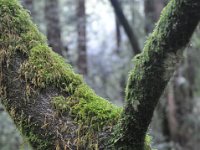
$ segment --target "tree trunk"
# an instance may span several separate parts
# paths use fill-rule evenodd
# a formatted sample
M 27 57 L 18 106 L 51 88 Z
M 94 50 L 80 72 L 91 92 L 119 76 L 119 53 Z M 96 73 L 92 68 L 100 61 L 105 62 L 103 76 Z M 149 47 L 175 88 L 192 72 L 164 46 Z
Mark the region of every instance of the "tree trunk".
M 191 58 L 191 53 L 189 56 L 187 52 L 187 60 L 182 62 L 177 71 L 173 79 L 169 85 L 168 87 L 167 94 L 167 101 L 168 101 L 166 106 L 162 108 L 158 108 L 159 114 L 161 111 L 165 113 L 165 118 L 161 117 L 162 121 L 162 123 L 163 133 L 167 141 L 172 141 L 177 144 L 183 148 L 188 149 L 188 140 L 189 142 L 192 135 L 190 130 L 189 132 L 189 126 L 185 124 L 186 122 L 184 121 L 186 117 L 187 116 L 191 114 L 193 109 L 192 103 L 193 97 L 193 88 L 195 76 L 194 70 L 194 66 L 192 65 Z M 153 27 L 158 18 L 160 14 L 160 12 L 164 6 L 164 1 L 158 0 L 145 0 L 145 12 L 147 19 L 146 26 L 145 28 L 147 33 L 151 32 L 153 29 Z M 167 119 L 168 124 L 166 126 L 166 119 Z M 180 83 L 181 79 L 184 83 Z M 170 133 L 165 132 L 166 131 L 170 131 Z M 194 148 L 189 148 L 189 149 L 193 149 Z
M 164 96 L 160 98 L 167 101 L 166 104 L 158 103 L 158 107 L 156 108 L 155 112 L 158 117 L 157 119 L 161 120 L 159 125 L 161 126 L 160 129 L 161 134 L 163 134 L 165 138 L 165 142 L 169 142 L 170 138 L 169 123 L 173 124 L 174 126 L 173 130 L 174 129 L 176 128 L 176 121 L 173 115 L 175 110 L 173 107 L 174 107 L 173 96 L 172 86 L 169 86 L 172 84 L 169 84 L 167 91 L 167 94 L 164 94 Z M 160 14 L 165 5 L 164 0 L 145 0 L 144 2 L 145 24 L 145 31 L 147 35 L 151 33 L 152 32 L 155 25 L 160 16 Z M 166 106 L 167 103 L 169 107 L 169 113 L 166 112 L 167 108 L 167 104 Z M 159 129 L 154 129 L 157 130 Z
M 118 20 L 123 27 L 125 32 L 127 35 L 133 50 L 133 52 L 135 55 L 140 53 L 141 52 L 140 49 L 139 44 L 137 40 L 136 36 L 131 28 L 130 23 L 129 25 L 128 21 L 125 16 L 122 10 L 120 3 L 119 4 L 118 0 L 110 0 L 110 1 L 112 5 Z
M 190 114 L 192 114 L 193 106 L 193 96 L 195 73 L 194 66 L 191 59 L 191 54 L 187 52 L 186 59 L 182 62 L 177 71 L 171 84 L 172 84 L 173 92 L 174 97 L 173 98 L 175 110 L 174 111 L 174 116 L 170 116 L 173 117 L 176 123 L 176 127 L 174 127 L 174 124 L 169 123 L 171 141 L 172 141 L 182 147 L 183 150 L 191 149 L 195 149 L 190 147 L 188 147 L 188 144 L 192 136 L 193 137 L 191 124 L 188 124 L 185 119 L 189 117 Z
M 77 0 L 77 24 L 78 40 L 78 59 L 77 63 L 79 72 L 84 75 L 87 75 L 88 68 L 87 67 L 87 50 L 86 45 L 87 41 L 86 36 L 86 15 L 85 4 L 85 0 Z
M 126 103 L 124 111 L 122 117 L 118 126 L 118 130 L 115 131 L 115 142 L 116 147 L 120 147 L 122 149 L 127 149 L 144 150 L 144 145 L 145 135 L 146 133 L 153 114 L 153 110 L 154 110 L 161 95 L 171 76 L 172 76 L 177 64 L 181 61 L 182 55 L 182 50 L 187 44 L 199 21 L 199 14 L 200 2 L 197 0 L 188 0 L 184 1 L 180 0 L 171 0 L 170 2 L 164 10 L 158 23 L 152 34 L 148 39 L 142 53 L 135 57 L 135 66 L 134 70 L 130 74 L 126 91 Z
M 116 30 L 116 45 L 117 45 L 116 49 L 116 53 L 119 54 L 120 53 L 121 43 L 121 36 L 120 25 L 118 20 L 116 16 L 115 18 L 115 22 Z
M 109 102 L 98 96 L 85 84 L 80 76 L 74 73 L 70 66 L 66 64 L 62 58 L 53 52 L 47 45 L 45 40 L 30 20 L 28 14 L 21 8 L 16 0 L 0 0 L 0 75 L 0 100 L 7 110 L 23 135 L 27 137 L 33 147 L 38 150 L 67 149 L 110 149 L 115 144 L 116 149 L 131 149 L 144 150 L 144 138 L 156 104 L 162 92 L 174 70 L 174 67 L 178 60 L 180 51 L 185 47 L 198 23 L 199 19 L 200 2 L 197 0 L 172 0 L 165 10 L 154 32 L 147 42 L 143 53 L 135 58 L 135 68 L 130 75 L 127 88 L 127 93 L 126 97 L 127 103 L 119 123 L 115 129 L 115 136 L 112 138 L 113 127 L 117 122 L 121 113 L 121 109 L 109 103 Z M 110 141 L 110 145 L 106 144 Z
M 62 55 L 63 45 L 61 38 L 61 30 L 59 14 L 59 4 L 58 0 L 45 0 L 45 15 L 47 26 L 47 37 L 49 45 L 55 52 L 61 55 Z
M 105 147 L 106 139 L 110 134 L 113 125 L 117 122 L 121 109 L 109 103 L 109 102 L 98 96 L 85 84 L 80 76 L 74 73 L 70 66 L 66 64 L 64 60 L 59 56 L 51 51 L 51 50 L 47 45 L 45 40 L 30 20 L 28 14 L 21 8 L 16 0 L 0 0 L 0 42 L 0 56 L 0 89 L 1 101 L 23 135 L 27 137 L 33 147 L 38 150 L 69 149 L 95 149 Z

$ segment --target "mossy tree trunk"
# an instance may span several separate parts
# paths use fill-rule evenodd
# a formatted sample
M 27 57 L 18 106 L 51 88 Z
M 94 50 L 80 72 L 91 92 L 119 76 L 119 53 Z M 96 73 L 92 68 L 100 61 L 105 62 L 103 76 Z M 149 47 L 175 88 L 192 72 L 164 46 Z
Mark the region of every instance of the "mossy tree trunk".
M 142 53 L 135 57 L 135 66 L 133 70 L 130 74 L 126 91 L 126 103 L 125 108 L 118 125 L 117 130 L 115 130 L 115 143 L 116 147 L 124 149 L 128 149 L 143 150 L 144 148 L 145 135 L 146 133 L 153 114 L 153 112 L 162 93 L 170 78 L 173 74 L 177 64 L 181 61 L 183 49 L 189 41 L 191 36 L 197 25 L 199 21 L 199 16 L 200 2 L 197 0 L 171 0 L 162 13 L 161 17 L 154 31 L 147 40 L 146 44 Z
M 164 137 L 165 142 L 169 142 L 170 138 L 170 133 L 169 129 L 167 112 L 166 111 L 168 106 L 166 105 L 168 100 L 168 98 L 171 100 L 172 95 L 163 94 L 160 99 L 162 100 L 158 105 L 154 113 L 155 115 L 155 122 L 154 121 L 152 125 L 155 130 L 153 132 L 160 130 L 160 132 Z M 164 0 L 145 0 L 144 2 L 145 24 L 145 30 L 147 35 L 151 33 L 152 32 L 154 27 L 157 24 L 155 24 L 159 18 L 161 12 L 165 5 Z M 159 119 L 161 123 L 158 123 L 159 121 L 156 120 L 157 119 Z M 158 129 L 155 127 L 157 126 L 161 127 Z M 173 103 L 170 102 L 170 107 Z M 168 110 L 172 110 L 171 108 Z M 162 101 L 166 100 L 165 101 L 165 102 Z M 172 111 L 171 113 L 173 114 Z M 170 96 L 168 97 L 166 96 Z M 169 89 L 169 86 L 168 87 Z
M 166 142 L 172 142 L 179 147 L 181 146 L 183 150 L 184 149 L 194 149 L 190 147 L 188 147 L 188 144 L 191 138 L 192 134 L 192 129 L 188 123 L 187 125 L 185 118 L 189 116 L 192 112 L 193 108 L 193 94 L 194 88 L 193 88 L 195 76 L 195 71 L 193 63 L 192 65 L 191 52 L 189 47 L 186 54 L 186 59 L 183 61 L 181 63 L 178 67 L 176 72 L 173 78 L 168 86 L 168 90 L 166 90 L 165 99 L 167 102 L 165 106 L 160 106 L 157 110 L 156 108 L 157 114 L 161 120 L 161 122 L 163 134 L 166 140 Z M 164 1 L 160 0 L 145 0 L 145 13 L 147 18 L 146 19 L 146 28 L 147 33 L 152 32 L 155 21 L 157 21 L 159 15 L 161 10 L 164 6 L 165 5 Z M 161 104 L 159 105 L 163 105 L 165 104 Z
M 48 47 L 45 39 L 38 31 L 35 25 L 31 22 L 27 13 L 18 3 L 17 0 L 0 0 L 0 100 L 13 119 L 21 133 L 27 137 L 33 147 L 38 150 L 67 149 L 121 149 L 142 150 L 148 147 L 144 142 L 147 129 L 152 117 L 153 111 L 162 92 L 174 70 L 175 66 L 178 62 L 180 58 L 180 54 L 188 42 L 199 20 L 199 16 L 200 4 L 199 0 L 172 0 L 163 13 L 161 18 L 154 32 L 149 38 L 144 49 L 143 53 L 135 58 L 135 67 L 130 75 L 127 87 L 126 104 L 118 125 L 117 122 L 119 119 L 122 109 L 115 106 L 104 99 L 98 96 L 85 84 L 80 76 L 74 73 L 70 66 L 66 64 L 62 58 L 56 54 Z M 112 128 L 117 124 L 116 128 Z

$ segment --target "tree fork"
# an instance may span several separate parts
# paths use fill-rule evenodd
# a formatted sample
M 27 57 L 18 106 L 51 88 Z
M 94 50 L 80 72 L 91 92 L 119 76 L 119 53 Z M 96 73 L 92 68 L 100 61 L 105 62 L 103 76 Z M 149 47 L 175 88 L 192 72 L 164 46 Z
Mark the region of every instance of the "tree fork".
M 149 38 L 144 49 L 143 53 L 135 58 L 135 68 L 131 73 L 129 79 L 126 92 L 126 105 L 120 120 L 114 131 L 114 138 L 111 134 L 113 131 L 113 127 L 119 119 L 122 110 L 97 95 L 85 84 L 80 76 L 74 73 L 70 66 L 66 64 L 62 58 L 53 52 L 47 45 L 46 39 L 40 34 L 35 25 L 30 21 L 29 16 L 18 3 L 17 0 L 0 0 L 0 99 L 2 103 L 11 116 L 18 128 L 28 139 L 31 145 L 37 150 L 68 149 L 107 149 L 107 141 L 112 138 L 111 148 L 115 144 L 115 149 L 120 149 L 143 150 L 147 143 L 144 143 L 144 138 L 152 116 L 153 111 L 162 92 L 174 70 L 179 58 L 179 50 L 183 49 L 187 44 L 199 20 L 200 1 L 196 0 L 172 0 L 164 11 L 160 20 L 154 32 Z

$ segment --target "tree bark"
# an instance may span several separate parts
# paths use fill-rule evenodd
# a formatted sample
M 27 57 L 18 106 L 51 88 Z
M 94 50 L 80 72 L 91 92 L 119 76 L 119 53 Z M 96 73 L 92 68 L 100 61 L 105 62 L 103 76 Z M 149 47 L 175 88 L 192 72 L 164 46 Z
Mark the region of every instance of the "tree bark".
M 175 143 L 182 147 L 182 149 L 192 149 L 194 148 L 189 148 L 187 147 L 192 135 L 191 130 L 192 129 L 185 121 L 186 116 L 190 115 L 192 113 L 193 107 L 192 103 L 193 97 L 193 88 L 195 76 L 195 72 L 194 67 L 192 64 L 191 58 L 191 54 L 189 55 L 188 56 L 188 51 L 187 53 L 186 60 L 182 62 L 181 63 L 177 70 L 177 71 L 168 87 L 167 94 L 167 105 L 163 108 L 159 108 L 156 110 L 165 109 L 160 111 L 165 113 L 165 117 L 164 119 L 161 115 L 162 122 L 163 134 L 168 142 L 170 141 Z M 164 6 L 164 1 L 158 0 L 145 0 L 145 11 L 146 17 L 148 17 L 146 20 L 146 28 L 145 28 L 148 35 L 153 29 L 153 27 L 155 23 L 160 15 L 160 12 Z M 184 83 L 180 83 L 180 80 L 185 80 Z M 168 124 L 166 124 L 166 120 L 168 120 Z M 169 131 L 170 132 L 165 132 L 165 131 Z M 189 130 L 190 127 L 190 132 Z
M 21 132 L 30 142 L 33 147 L 38 150 L 67 149 L 111 149 L 115 144 L 115 149 L 123 149 L 142 150 L 147 143 L 144 143 L 144 138 L 156 104 L 162 92 L 174 70 L 174 66 L 177 62 L 179 57 L 179 51 L 185 47 L 198 23 L 199 19 L 200 2 L 197 0 L 172 0 L 165 10 L 154 32 L 147 42 L 143 53 L 135 58 L 136 63 L 135 68 L 130 75 L 127 88 L 127 93 L 126 97 L 127 103 L 124 110 L 119 124 L 113 129 L 119 119 L 122 110 L 97 95 L 85 84 L 80 76 L 74 73 L 70 66 L 66 64 L 62 58 L 53 52 L 47 45 L 45 40 L 30 20 L 29 16 L 18 3 L 17 0 L 0 0 L 0 99 Z M 115 136 L 110 134 L 115 130 Z
M 119 4 L 118 0 L 110 0 L 110 1 L 112 5 L 118 20 L 123 27 L 125 32 L 127 35 L 130 42 L 131 46 L 133 50 L 133 52 L 135 55 L 140 53 L 141 52 L 139 44 L 137 40 L 136 36 L 131 28 L 130 23 L 129 25 L 128 21 L 125 16 L 122 10 L 120 3 Z
M 85 84 L 80 76 L 74 73 L 70 66 L 66 64 L 62 58 L 51 51 L 51 50 L 47 45 L 46 41 L 36 28 L 36 27 L 30 20 L 30 18 L 26 11 L 23 10 L 16 0 L 0 0 L 0 74 L 0 100 L 13 119 L 21 133 L 28 139 L 33 147 L 38 150 L 69 149 L 95 149 L 105 147 L 105 140 L 110 133 L 113 125 L 116 124 L 119 114 L 121 110 L 104 99 L 99 97 Z
M 61 30 L 59 14 L 59 4 L 58 0 L 45 0 L 45 15 L 47 26 L 47 37 L 49 45 L 55 52 L 61 55 L 62 55 L 63 45 L 61 37 Z
M 199 21 L 199 16 L 200 2 L 197 0 L 171 0 L 167 6 L 162 13 L 161 17 L 154 31 L 147 41 L 142 54 L 135 57 L 135 66 L 134 70 L 130 74 L 126 91 L 126 103 L 124 111 L 122 117 L 118 126 L 118 130 L 115 131 L 115 142 L 116 147 L 120 147 L 123 149 L 127 149 L 144 150 L 144 144 L 145 136 L 155 108 L 160 97 L 163 91 L 174 71 L 176 66 L 180 61 L 182 57 L 182 51 L 189 41 L 191 36 L 197 25 Z
M 78 59 L 77 63 L 79 72 L 84 75 L 87 75 L 88 68 L 87 67 L 87 49 L 86 42 L 87 44 L 86 33 L 86 13 L 85 4 L 85 0 L 77 0 L 77 25 L 78 41 Z
M 161 134 L 163 134 L 165 138 L 164 137 L 166 143 L 169 142 L 170 138 L 170 133 L 169 124 L 173 124 L 174 125 L 172 130 L 174 131 L 176 127 L 176 122 L 174 114 L 175 109 L 174 106 L 175 106 L 174 103 L 173 99 L 174 97 L 172 92 L 173 92 L 171 84 L 168 84 L 168 88 L 165 90 L 167 91 L 165 95 L 160 97 L 162 98 L 160 99 L 166 100 L 166 103 L 167 105 L 159 103 L 155 111 L 155 112 L 157 115 L 159 120 L 161 120 L 159 125 L 161 126 Z M 145 31 L 147 35 L 151 33 L 152 32 L 155 25 L 160 16 L 160 14 L 165 5 L 164 0 L 145 0 L 144 2 L 145 24 Z M 167 114 L 167 109 L 169 105 L 168 113 Z M 157 130 L 156 128 L 155 130 Z

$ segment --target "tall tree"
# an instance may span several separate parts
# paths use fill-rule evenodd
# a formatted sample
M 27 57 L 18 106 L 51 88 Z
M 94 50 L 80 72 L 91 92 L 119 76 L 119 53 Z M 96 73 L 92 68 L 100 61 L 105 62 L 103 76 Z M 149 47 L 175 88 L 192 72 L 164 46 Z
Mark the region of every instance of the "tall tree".
M 120 4 L 118 0 L 110 0 L 110 1 L 112 5 L 116 15 L 119 23 L 123 26 L 125 32 L 128 37 L 128 38 L 133 50 L 133 52 L 135 55 L 141 52 L 139 44 L 137 40 L 137 38 L 130 25 L 125 15 L 124 14 Z
M 46 42 L 32 23 L 29 18 L 27 13 L 20 7 L 17 0 L 0 0 L 0 42 L 0 62 L 0 97 L 1 101 L 22 133 L 27 137 L 33 147 L 38 150 L 51 149 L 112 149 L 114 145 L 116 149 L 122 149 L 143 150 L 146 145 L 145 140 L 147 129 L 152 117 L 153 111 L 168 81 L 174 72 L 175 66 L 179 61 L 181 52 L 188 42 L 199 21 L 200 0 L 171 0 L 163 13 L 161 18 L 153 33 L 147 41 L 143 52 L 135 58 L 135 68 L 131 73 L 129 79 L 126 92 L 126 104 L 118 124 L 113 130 L 113 128 L 120 116 L 121 110 L 104 99 L 96 95 L 83 81 L 80 76 L 74 73 L 69 65 L 65 64 L 61 57 L 51 51 Z
M 175 1 L 171 0 L 167 7 L 163 12 L 157 26 L 151 36 L 150 35 L 142 53 L 135 58 L 135 68 L 131 73 L 129 79 L 126 91 L 126 103 L 124 113 L 122 114 L 122 118 L 115 135 L 117 139 L 116 143 L 117 147 L 121 147 L 123 149 L 128 149 L 132 147 L 136 149 L 140 150 L 144 149 L 144 139 L 146 133 L 153 114 L 153 111 L 167 83 L 172 75 L 177 63 L 180 63 L 182 57 L 181 50 L 183 46 L 187 43 L 192 32 L 193 32 L 199 21 L 199 16 L 194 6 L 199 6 L 198 1 Z M 184 38 L 185 35 L 177 32 L 181 28 L 187 31 L 187 36 L 188 38 Z M 196 13 L 195 18 L 197 19 L 189 19 L 192 13 Z M 194 11 L 188 11 L 187 8 L 189 4 Z M 183 24 L 184 20 L 188 20 L 187 24 Z M 175 22 L 176 26 L 173 26 Z M 176 43 L 173 41 L 176 40 Z
M 60 24 L 59 7 L 59 1 L 57 0 L 45 0 L 45 15 L 47 26 L 47 37 L 49 45 L 55 52 L 61 55 L 62 55 L 63 45 L 61 37 L 61 28 Z
M 86 30 L 86 15 L 85 0 L 77 0 L 77 25 L 78 41 L 78 59 L 77 63 L 79 72 L 82 74 L 86 75 L 88 70 L 87 65 L 87 48 L 86 43 L 87 45 Z
M 165 5 L 164 0 L 145 0 L 144 3 L 145 24 L 145 29 L 144 29 L 147 35 L 151 33 L 152 32 L 155 25 L 160 16 L 160 14 Z M 159 103 L 157 108 L 155 112 L 157 117 L 161 120 L 160 123 L 161 129 L 160 129 L 165 138 L 165 142 L 169 142 L 170 138 L 170 133 L 169 124 L 168 126 L 169 121 L 168 116 L 166 111 L 167 105 L 163 106 L 165 104 L 161 104 L 164 102 L 160 103 Z M 173 116 L 174 112 L 173 106 L 174 107 L 172 100 L 173 96 L 171 92 L 172 88 L 169 88 L 170 92 L 168 94 L 164 94 L 164 96 L 166 99 L 168 105 L 168 101 L 171 108 L 168 109 L 172 112 L 170 112 L 170 116 L 174 117 Z M 173 120 L 175 118 L 170 118 L 170 120 Z M 169 85 L 168 87 L 170 87 Z M 162 96 L 161 98 L 163 98 Z

